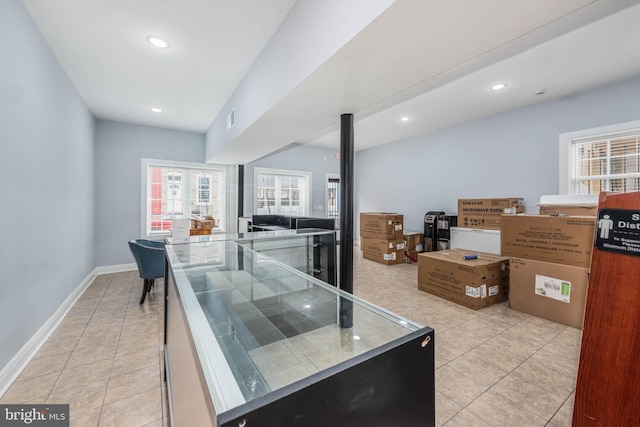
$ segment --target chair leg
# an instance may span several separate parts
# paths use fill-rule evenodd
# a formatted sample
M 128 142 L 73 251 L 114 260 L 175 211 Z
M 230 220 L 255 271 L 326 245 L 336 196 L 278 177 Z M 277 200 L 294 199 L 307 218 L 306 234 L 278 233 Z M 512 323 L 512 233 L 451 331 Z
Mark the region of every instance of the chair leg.
M 145 300 L 146 295 L 150 286 L 149 283 L 149 279 L 144 279 L 144 282 L 142 294 L 139 304 L 143 304 Z

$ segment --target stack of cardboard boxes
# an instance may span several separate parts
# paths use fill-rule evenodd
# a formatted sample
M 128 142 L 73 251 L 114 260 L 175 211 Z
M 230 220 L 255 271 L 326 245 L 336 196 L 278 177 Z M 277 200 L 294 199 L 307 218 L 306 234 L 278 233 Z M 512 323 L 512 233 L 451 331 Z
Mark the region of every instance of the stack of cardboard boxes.
M 388 265 L 404 263 L 404 251 L 405 247 L 403 233 L 403 215 L 395 213 L 360 213 L 360 225 L 361 247 L 363 254 L 363 258 Z
M 503 216 L 501 238 L 502 255 L 510 257 L 510 280 L 509 303 L 511 308 L 523 312 L 578 328 L 582 326 L 596 219 L 591 216 L 568 216 L 564 214 L 545 215 Z
M 508 299 L 511 308 L 523 312 L 578 328 L 582 328 L 590 264 L 596 226 L 597 205 L 585 202 L 566 204 L 557 203 L 562 197 L 548 197 L 552 204 L 539 203 L 540 215 L 526 215 L 523 198 L 481 199 L 458 199 L 458 226 L 468 228 L 500 231 L 500 256 L 477 252 L 472 249 L 452 249 L 447 251 L 423 253 L 418 256 L 418 285 L 419 289 L 450 300 L 470 308 L 476 309 Z
M 190 219 L 191 224 L 190 235 L 210 235 L 215 225 L 215 221 L 211 216 L 209 220 L 208 218 L 202 219 Z

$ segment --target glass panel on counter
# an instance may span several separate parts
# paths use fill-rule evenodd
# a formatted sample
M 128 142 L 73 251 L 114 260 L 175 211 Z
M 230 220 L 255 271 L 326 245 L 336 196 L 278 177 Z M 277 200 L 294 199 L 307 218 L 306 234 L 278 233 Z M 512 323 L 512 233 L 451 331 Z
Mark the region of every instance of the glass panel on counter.
M 235 242 L 244 247 L 266 255 L 271 259 L 274 259 L 332 285 L 336 284 L 337 278 L 336 263 L 336 235 L 334 230 L 316 229 L 291 229 L 285 230 L 199 236 L 191 236 L 189 244 L 174 244 L 174 252 L 178 263 L 191 265 L 202 264 L 225 265 L 225 254 L 213 243 L 226 240 Z M 171 239 L 166 239 L 168 244 L 172 244 Z
M 208 337 L 216 342 L 214 350 L 209 343 L 200 343 L 194 339 L 201 360 L 210 360 L 202 367 L 207 378 L 215 378 L 222 364 L 209 354 L 218 351 L 222 355 L 245 402 L 235 402 L 225 406 L 226 398 L 212 396 L 218 408 L 224 411 L 286 386 L 419 330 L 421 327 L 350 295 L 235 241 L 211 240 L 206 245 L 196 244 L 167 246 L 168 253 L 176 281 L 194 337 Z M 214 393 L 225 393 L 228 388 L 224 383 L 210 388 Z M 190 246 L 191 263 L 177 252 Z M 348 317 L 345 329 L 339 325 L 339 318 L 345 319 L 345 309 Z M 201 258 L 217 261 L 201 263 Z

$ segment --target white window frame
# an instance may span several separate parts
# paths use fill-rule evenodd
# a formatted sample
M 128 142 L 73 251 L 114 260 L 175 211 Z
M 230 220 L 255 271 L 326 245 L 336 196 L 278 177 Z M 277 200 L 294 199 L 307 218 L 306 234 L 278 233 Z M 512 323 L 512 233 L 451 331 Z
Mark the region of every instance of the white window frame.
M 640 133 L 640 120 L 600 127 L 581 130 L 579 131 L 563 133 L 559 135 L 559 177 L 558 194 L 575 194 L 574 187 L 572 183 L 574 179 L 573 172 L 575 169 L 575 156 L 573 152 L 574 146 L 572 141 L 590 138 L 596 139 L 599 138 L 610 138 L 618 134 L 630 133 L 635 132 Z
M 196 203 L 199 205 L 203 205 L 210 204 L 212 199 L 211 195 L 212 179 L 212 174 L 208 173 L 199 173 L 197 176 L 197 180 Z M 210 198 L 206 201 L 201 200 L 201 178 L 208 178 L 207 191 Z
M 325 215 L 328 219 L 329 217 L 329 205 L 328 201 L 329 199 L 329 191 L 328 184 L 330 179 L 336 179 L 341 180 L 341 178 L 340 174 L 330 173 L 326 173 L 325 184 Z M 338 217 L 337 215 L 336 220 L 338 220 L 340 215 L 340 212 L 338 212 Z M 338 203 L 339 205 L 339 200 Z
M 312 173 L 307 171 L 301 171 L 277 169 L 255 167 L 254 170 L 254 209 L 253 207 L 254 214 L 257 214 L 258 204 L 258 195 L 257 190 L 259 186 L 258 177 L 261 174 L 265 174 L 302 177 L 305 181 L 305 188 L 301 189 L 301 196 L 300 194 L 301 201 L 300 205 L 303 210 L 299 216 L 311 216 L 311 204 Z
M 147 196 L 147 190 L 149 174 L 149 166 L 158 166 L 166 168 L 174 167 L 178 168 L 203 169 L 208 169 L 214 171 L 222 171 L 224 175 L 225 188 L 220 189 L 222 195 L 224 195 L 224 205 L 222 208 L 225 213 L 225 218 L 219 225 L 218 233 L 234 233 L 237 229 L 235 218 L 237 215 L 237 193 L 234 186 L 237 181 L 232 170 L 233 166 L 202 163 L 177 161 L 171 161 L 155 159 L 141 158 L 141 201 L 140 234 L 142 238 L 154 239 L 170 237 L 170 231 L 163 233 L 148 233 L 147 226 L 147 215 L 151 208 L 150 201 Z
M 184 197 L 185 177 L 182 171 L 177 170 L 175 171 L 168 171 L 168 179 L 171 178 L 172 186 L 171 188 L 177 188 L 174 190 L 180 197 L 175 198 L 181 202 L 180 212 L 184 210 Z M 174 178 L 179 176 L 180 177 L 178 185 L 176 183 L 176 179 Z

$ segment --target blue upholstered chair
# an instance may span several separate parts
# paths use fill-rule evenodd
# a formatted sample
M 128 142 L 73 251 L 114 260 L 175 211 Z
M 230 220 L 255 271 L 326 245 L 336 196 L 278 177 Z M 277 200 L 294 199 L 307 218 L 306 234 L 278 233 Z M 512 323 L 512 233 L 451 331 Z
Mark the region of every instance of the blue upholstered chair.
M 136 261 L 140 277 L 144 279 L 144 287 L 140 301 L 140 305 L 144 303 L 146 295 L 154 284 L 155 279 L 164 277 L 165 259 L 165 248 L 163 242 L 154 241 L 143 239 L 135 239 L 128 242 L 131 251 Z

